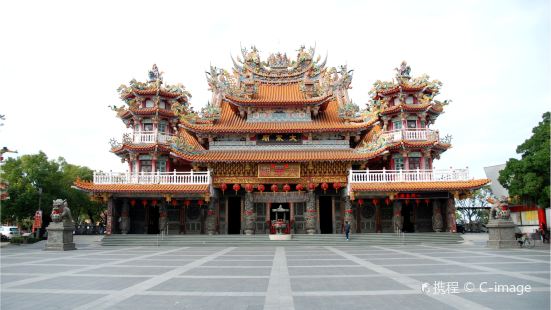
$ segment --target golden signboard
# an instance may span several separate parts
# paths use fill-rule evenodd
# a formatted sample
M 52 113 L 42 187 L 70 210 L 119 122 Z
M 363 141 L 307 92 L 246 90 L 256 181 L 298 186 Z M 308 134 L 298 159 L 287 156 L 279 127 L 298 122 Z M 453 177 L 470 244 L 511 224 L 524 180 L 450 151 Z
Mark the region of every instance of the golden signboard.
M 300 178 L 300 163 L 258 163 L 258 178 Z

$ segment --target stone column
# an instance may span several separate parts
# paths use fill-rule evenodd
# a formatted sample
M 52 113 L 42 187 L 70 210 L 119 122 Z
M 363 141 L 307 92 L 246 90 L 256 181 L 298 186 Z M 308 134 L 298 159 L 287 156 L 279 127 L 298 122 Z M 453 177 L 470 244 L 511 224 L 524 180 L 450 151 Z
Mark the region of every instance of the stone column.
M 106 227 L 106 235 L 111 235 L 114 229 L 113 214 L 114 216 L 114 203 L 113 198 L 109 198 L 108 202 L 107 203 L 107 217 L 106 222 L 107 220 Z
M 375 229 L 377 233 L 381 233 L 382 232 L 381 213 L 381 205 L 379 204 L 378 203 L 375 207 Z
M 206 226 L 207 234 L 210 235 L 214 235 L 216 232 L 216 198 L 213 196 L 210 200 L 207 211 Z
M 455 203 L 455 199 L 453 198 L 448 198 L 447 203 L 447 207 L 446 211 L 447 217 L 447 231 L 449 232 L 453 232 L 453 233 L 457 232 L 456 223 L 456 213 L 455 215 L 456 210 Z
M 352 209 L 352 204 L 349 196 L 345 196 L 344 201 L 345 208 L 344 209 L 344 221 L 350 223 L 351 227 L 351 232 L 357 231 L 356 230 L 356 224 L 354 220 L 354 215 Z
M 402 205 L 401 201 L 397 200 L 395 200 L 393 204 L 393 228 L 394 232 L 398 232 L 402 231 L 402 227 L 403 221 L 402 214 L 401 216 Z
M 251 235 L 254 233 L 254 229 L 256 218 L 256 214 L 254 211 L 254 206 L 251 192 L 247 192 L 245 195 L 244 208 L 244 215 L 245 225 L 244 230 L 246 235 Z
M 441 212 L 440 204 L 439 200 L 434 200 L 433 203 L 433 210 L 432 223 L 432 227 L 435 232 L 441 232 L 443 228 L 443 220 Z
M 130 228 L 129 208 L 129 204 L 128 199 L 124 198 L 121 212 L 121 216 L 120 225 L 121 234 L 126 234 L 129 232 Z
M 317 215 L 315 204 L 315 196 L 314 191 L 310 190 L 309 190 L 307 195 L 308 195 L 307 201 L 306 204 L 306 218 L 305 227 L 307 234 L 311 235 L 315 234 L 316 231 Z
M 163 200 L 159 205 L 159 218 L 158 223 L 159 227 L 159 231 L 162 232 L 162 231 L 167 232 L 167 226 L 168 222 L 167 213 L 167 209 L 165 201 Z

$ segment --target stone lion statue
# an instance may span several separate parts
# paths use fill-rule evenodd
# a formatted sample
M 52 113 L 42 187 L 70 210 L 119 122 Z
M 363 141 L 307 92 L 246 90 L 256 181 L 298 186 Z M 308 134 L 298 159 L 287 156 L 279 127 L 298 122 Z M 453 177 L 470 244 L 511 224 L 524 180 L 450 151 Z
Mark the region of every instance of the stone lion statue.
M 53 206 L 51 216 L 52 221 L 57 223 L 58 222 L 62 222 L 73 223 L 73 219 L 69 208 L 66 200 L 60 199 L 55 199 L 57 200 L 53 200 Z
M 502 219 L 507 221 L 510 217 L 510 211 L 506 203 L 507 200 L 506 197 L 502 197 L 502 199 L 498 199 L 493 197 L 488 197 L 487 200 L 492 206 L 490 212 L 490 219 L 497 220 Z

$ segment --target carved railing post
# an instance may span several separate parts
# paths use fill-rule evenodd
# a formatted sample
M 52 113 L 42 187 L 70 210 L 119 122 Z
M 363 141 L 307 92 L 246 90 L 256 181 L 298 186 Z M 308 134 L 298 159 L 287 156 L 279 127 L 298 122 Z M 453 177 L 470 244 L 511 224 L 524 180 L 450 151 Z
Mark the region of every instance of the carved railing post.
M 254 211 L 254 207 L 252 193 L 248 191 L 245 195 L 244 213 L 245 225 L 244 230 L 246 235 L 252 235 L 254 232 L 256 218 L 256 214 Z
M 308 196 L 306 206 L 306 220 L 305 227 L 307 234 L 314 235 L 316 232 L 317 214 L 315 204 L 315 196 L 313 191 L 309 189 Z

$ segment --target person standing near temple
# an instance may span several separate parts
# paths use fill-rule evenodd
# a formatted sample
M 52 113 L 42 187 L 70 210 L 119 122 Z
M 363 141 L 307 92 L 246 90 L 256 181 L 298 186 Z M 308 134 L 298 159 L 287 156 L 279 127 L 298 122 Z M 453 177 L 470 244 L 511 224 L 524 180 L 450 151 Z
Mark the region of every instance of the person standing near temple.
M 345 230 L 346 240 L 349 241 L 350 225 L 350 223 L 349 222 L 345 222 Z

